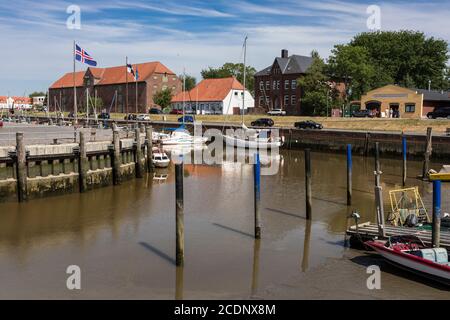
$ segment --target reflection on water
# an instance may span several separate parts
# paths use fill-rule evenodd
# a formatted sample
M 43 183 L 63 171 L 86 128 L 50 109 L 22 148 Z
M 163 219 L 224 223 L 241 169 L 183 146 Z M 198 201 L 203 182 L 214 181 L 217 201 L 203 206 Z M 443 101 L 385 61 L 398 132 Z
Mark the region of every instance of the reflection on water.
M 340 298 L 359 294 L 360 287 L 365 286 L 365 269 L 346 258 L 362 253 L 343 247 L 348 218 L 354 208 L 360 212 L 363 221 L 374 220 L 373 177 L 373 159 L 354 157 L 353 207 L 346 207 L 346 163 L 344 155 L 312 153 L 313 203 L 312 221 L 305 221 L 304 166 L 303 151 L 283 151 L 277 176 L 262 176 L 261 192 L 262 241 L 253 240 L 253 190 L 252 167 L 228 162 L 220 166 L 185 165 L 185 268 L 178 268 L 174 265 L 175 253 L 175 195 L 173 166 L 148 175 L 143 179 L 126 182 L 119 186 L 100 189 L 84 194 L 75 194 L 31 201 L 23 204 L 11 203 L 0 203 L 0 274 L 2 286 L 0 298 L 120 298 L 169 299 L 279 297 L 313 297 L 313 290 L 324 290 L 317 297 L 332 289 L 320 270 L 330 268 L 335 274 L 333 282 L 348 286 L 347 291 L 336 296 Z M 401 161 L 382 159 L 384 202 L 388 209 L 388 190 L 402 185 Z M 409 162 L 407 185 L 418 185 L 426 206 L 431 209 L 432 189 L 428 183 L 420 182 L 414 178 L 421 170 L 421 162 Z M 77 292 L 68 291 L 65 286 L 67 265 L 80 265 L 82 272 L 82 290 Z M 414 281 L 398 278 L 384 278 L 382 296 L 397 289 L 413 291 Z M 450 211 L 450 187 L 444 185 L 443 210 Z M 429 297 L 440 298 L 442 293 L 426 286 L 420 290 Z M 292 280 L 305 274 L 312 283 L 295 284 Z M 363 280 L 355 282 L 355 274 L 360 274 Z

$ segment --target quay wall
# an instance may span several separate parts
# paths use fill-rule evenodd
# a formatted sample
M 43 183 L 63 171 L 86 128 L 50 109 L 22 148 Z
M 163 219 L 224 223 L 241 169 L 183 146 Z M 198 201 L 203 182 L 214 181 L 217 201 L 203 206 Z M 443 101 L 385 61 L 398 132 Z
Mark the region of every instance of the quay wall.
M 140 136 L 142 152 L 137 153 L 137 144 L 135 139 L 120 139 L 119 160 L 115 169 L 114 164 L 114 146 L 111 141 L 93 142 L 86 142 L 84 147 L 86 151 L 86 159 L 80 152 L 82 146 L 78 143 L 39 145 L 25 145 L 26 157 L 24 169 L 20 168 L 16 147 L 0 147 L 0 201 L 18 201 L 20 190 L 24 190 L 24 199 L 28 200 L 55 195 L 86 191 L 119 183 L 136 177 L 136 161 L 144 163 L 149 159 L 145 158 L 147 145 L 145 136 Z M 19 170 L 24 170 L 26 177 L 24 187 L 18 182 Z M 118 181 L 114 182 L 114 170 L 117 170 Z M 81 190 L 82 179 L 84 179 L 85 190 Z M 141 154 L 141 159 L 137 159 L 137 154 Z M 85 174 L 80 174 L 80 170 L 85 170 Z M 79 165 L 84 161 L 86 166 Z

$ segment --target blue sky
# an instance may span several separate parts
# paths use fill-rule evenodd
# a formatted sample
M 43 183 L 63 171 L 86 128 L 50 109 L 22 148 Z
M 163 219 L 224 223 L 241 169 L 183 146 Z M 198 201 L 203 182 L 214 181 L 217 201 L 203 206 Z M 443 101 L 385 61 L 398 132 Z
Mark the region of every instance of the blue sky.
M 61 75 L 72 70 L 72 45 L 73 39 L 89 52 L 103 67 L 123 64 L 127 55 L 132 63 L 159 60 L 179 75 L 184 69 L 199 79 L 201 70 L 210 66 L 217 67 L 226 62 L 242 62 L 242 43 L 245 35 L 249 35 L 248 50 L 248 63 L 259 69 L 269 66 L 282 48 L 286 48 L 292 53 L 307 55 L 314 49 L 326 58 L 335 44 L 348 42 L 356 33 L 368 31 L 366 24 L 368 17 L 366 10 L 369 5 L 378 5 L 381 9 L 381 30 L 421 30 L 432 36 L 450 41 L 450 1 L 422 1 L 416 0 L 380 1 L 326 0 L 322 1 L 300 0 L 235 0 L 213 0 L 209 1 L 187 0 L 146 1 L 142 0 L 57 1 L 49 0 L 34 1 L 24 0 L 0 1 L 0 28 L 1 32 L 0 69 L 0 95 L 26 95 L 35 90 L 44 90 Z M 81 10 L 81 30 L 69 30 L 66 26 L 67 15 L 66 10 L 69 5 L 78 5 Z M 86 68 L 78 63 L 78 69 Z

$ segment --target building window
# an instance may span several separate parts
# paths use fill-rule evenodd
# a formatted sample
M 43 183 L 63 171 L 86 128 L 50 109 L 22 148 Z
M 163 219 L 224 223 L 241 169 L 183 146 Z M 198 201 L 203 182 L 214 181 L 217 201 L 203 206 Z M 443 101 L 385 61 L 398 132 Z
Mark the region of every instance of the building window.
M 270 81 L 266 81 L 266 90 L 270 90 Z
M 405 112 L 408 113 L 414 113 L 415 111 L 415 104 L 411 103 L 407 104 L 405 106 Z
M 289 95 L 285 95 L 284 98 L 284 104 L 285 106 L 289 105 Z
M 290 84 L 289 80 L 285 80 L 285 85 L 284 86 L 285 90 L 288 90 L 289 88 L 289 84 Z
M 261 91 L 265 90 L 264 89 L 264 82 L 262 81 L 261 80 L 259 84 L 260 90 Z
M 264 97 L 262 96 L 260 96 L 259 99 L 259 106 L 262 106 L 264 101 Z
M 297 96 L 293 95 L 291 97 L 291 105 L 296 105 L 297 101 L 296 103 L 296 97 Z
M 277 90 L 281 89 L 280 88 L 280 80 L 278 80 L 276 81 L 277 85 Z
M 276 88 L 276 82 L 274 79 L 273 84 L 273 90 L 277 89 Z
M 294 90 L 297 88 L 297 81 L 296 80 L 292 80 L 291 85 L 291 89 Z
M 234 93 L 235 96 L 238 96 L 238 92 L 236 90 Z

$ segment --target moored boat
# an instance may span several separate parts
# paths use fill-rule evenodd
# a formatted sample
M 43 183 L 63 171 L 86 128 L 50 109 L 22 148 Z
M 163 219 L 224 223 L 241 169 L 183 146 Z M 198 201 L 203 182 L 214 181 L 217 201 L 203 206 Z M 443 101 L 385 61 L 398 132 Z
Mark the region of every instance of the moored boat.
M 170 159 L 165 152 L 158 149 L 159 150 L 153 151 L 152 156 L 152 161 L 153 165 L 157 168 L 166 168 L 168 167 L 170 163 Z
M 368 241 L 364 243 L 374 250 L 389 262 L 399 267 L 446 285 L 450 287 L 450 267 L 448 253 L 445 248 L 427 248 L 419 238 L 413 235 L 406 235 L 404 236 L 398 236 L 390 237 L 388 241 L 384 243 L 379 241 Z

